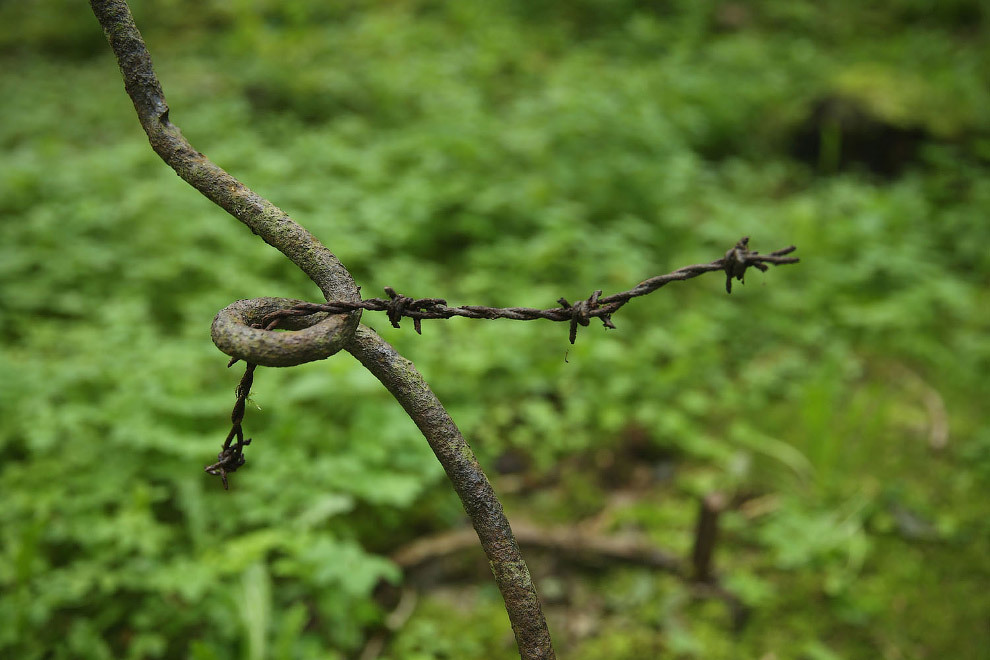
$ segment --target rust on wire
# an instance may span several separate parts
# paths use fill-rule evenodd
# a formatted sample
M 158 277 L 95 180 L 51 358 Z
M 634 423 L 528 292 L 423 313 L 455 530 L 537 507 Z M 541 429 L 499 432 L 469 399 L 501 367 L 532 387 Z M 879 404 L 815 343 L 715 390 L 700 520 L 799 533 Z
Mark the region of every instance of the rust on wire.
M 376 298 L 353 301 L 334 300 L 323 304 L 272 298 L 238 301 L 217 315 L 213 329 L 214 339 L 231 334 L 229 326 L 249 326 L 256 335 L 272 330 L 281 323 L 284 328 L 297 331 L 280 335 L 282 342 L 291 344 L 292 334 L 317 331 L 325 325 L 331 335 L 337 327 L 329 325 L 342 314 L 360 310 L 385 312 L 392 326 L 399 329 L 402 318 L 412 318 L 416 333 L 421 334 L 422 319 L 438 320 L 459 317 L 486 319 L 534 320 L 541 319 L 569 323 L 569 342 L 575 344 L 578 326 L 587 327 L 593 317 L 600 319 L 606 328 L 615 329 L 611 316 L 633 298 L 649 294 L 671 282 L 690 279 L 708 272 L 724 271 L 727 277 L 726 288 L 730 294 L 732 278 L 742 281 L 747 269 L 753 267 L 765 272 L 769 265 L 797 264 L 799 258 L 787 256 L 797 248 L 791 246 L 763 255 L 748 248 L 749 237 L 744 237 L 720 259 L 709 263 L 683 267 L 672 272 L 647 279 L 632 289 L 604 297 L 599 289 L 586 299 L 572 304 L 562 297 L 557 300 L 559 307 L 544 309 L 518 307 L 498 308 L 482 306 L 449 306 L 443 298 L 414 298 L 400 294 L 393 287 L 383 287 L 388 299 Z M 241 424 L 255 369 L 259 363 L 268 366 L 286 366 L 321 358 L 327 355 L 293 360 L 283 357 L 273 360 L 258 351 L 248 362 L 244 376 L 237 389 L 237 398 L 232 415 L 232 428 L 215 463 L 205 468 L 208 473 L 221 476 L 224 486 L 228 487 L 227 475 L 244 464 L 243 447 L 250 443 L 250 439 L 244 440 Z M 280 356 L 288 352 L 280 345 L 275 353 Z M 227 351 L 227 343 L 218 342 L 218 346 Z M 228 366 L 239 360 L 235 355 Z M 247 323 L 260 317 L 260 323 Z M 260 343 L 252 336 L 252 344 Z M 308 341 L 297 342 L 308 346 Z
M 246 460 L 243 454 L 243 448 L 251 443 L 251 438 L 244 439 L 242 424 L 246 409 L 246 405 L 254 379 L 254 373 L 258 365 L 248 362 L 244 373 L 235 391 L 236 399 L 231 414 L 232 427 L 224 442 L 217 462 L 204 468 L 207 473 L 220 477 L 225 490 L 229 489 L 228 474 L 232 473 L 245 464 Z M 278 320 L 273 320 L 266 325 L 255 324 L 251 327 L 271 331 L 278 325 Z M 237 362 L 238 358 L 232 358 L 228 364 L 228 368 Z
M 277 310 L 265 316 L 263 322 L 290 317 L 317 313 L 342 314 L 357 310 L 384 311 L 393 327 L 399 328 L 401 318 L 412 318 L 416 332 L 421 334 L 421 321 L 462 317 L 479 319 L 544 320 L 570 323 L 569 342 L 575 343 L 578 326 L 588 326 L 591 318 L 601 319 L 605 327 L 615 329 L 610 317 L 633 298 L 649 294 L 671 282 L 690 279 L 708 272 L 724 271 L 727 276 L 726 290 L 730 294 L 732 278 L 742 281 L 747 268 L 753 267 L 765 272 L 769 265 L 781 265 L 797 263 L 799 258 L 787 256 L 797 248 L 791 246 L 763 255 L 748 248 L 749 237 L 744 237 L 720 259 L 709 263 L 686 266 L 670 273 L 649 278 L 630 290 L 603 297 L 600 289 L 587 298 L 572 305 L 563 297 L 558 299 L 559 307 L 544 309 L 517 307 L 498 308 L 474 305 L 449 307 L 443 298 L 414 298 L 397 293 L 392 287 L 384 287 L 388 298 L 373 298 L 356 301 L 335 300 L 325 303 L 298 303 L 289 308 Z
M 246 460 L 243 454 L 243 448 L 251 443 L 251 439 L 244 439 L 242 423 L 251 386 L 253 382 L 253 375 L 257 365 L 248 364 L 241 380 L 236 389 L 237 397 L 231 415 L 232 427 L 225 440 L 217 462 L 206 467 L 204 471 L 221 477 L 224 489 L 228 489 L 228 474 L 232 473 L 245 464 Z

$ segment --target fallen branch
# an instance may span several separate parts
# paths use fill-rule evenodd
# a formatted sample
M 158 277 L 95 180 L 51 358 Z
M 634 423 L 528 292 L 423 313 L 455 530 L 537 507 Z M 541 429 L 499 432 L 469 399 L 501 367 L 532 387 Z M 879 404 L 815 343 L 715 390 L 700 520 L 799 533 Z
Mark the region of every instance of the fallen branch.
M 513 530 L 518 543 L 524 547 L 550 551 L 560 556 L 579 559 L 592 557 L 641 565 L 680 575 L 685 574 L 684 562 L 675 556 L 659 549 L 641 537 L 633 535 L 606 535 L 588 532 L 580 527 L 572 526 L 546 527 L 516 520 Z M 429 562 L 474 548 L 475 540 L 469 529 L 458 529 L 419 539 L 398 549 L 391 555 L 391 559 L 404 570 L 410 570 Z

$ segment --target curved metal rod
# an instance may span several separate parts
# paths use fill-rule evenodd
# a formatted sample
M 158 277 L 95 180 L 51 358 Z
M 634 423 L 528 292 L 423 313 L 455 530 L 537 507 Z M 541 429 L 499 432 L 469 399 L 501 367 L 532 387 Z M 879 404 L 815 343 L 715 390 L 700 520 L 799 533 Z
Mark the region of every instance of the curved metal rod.
M 345 341 L 352 332 L 345 326 L 350 317 L 342 314 L 315 313 L 306 315 L 284 317 L 279 319 L 279 328 L 290 332 L 275 332 L 264 329 L 264 319 L 271 314 L 291 307 L 302 302 L 294 299 L 265 297 L 238 301 L 229 305 L 217 314 L 211 326 L 211 336 L 216 346 L 226 354 L 252 364 L 274 367 L 287 367 L 327 358 L 345 347 Z
M 547 626 L 533 583 L 500 504 L 473 453 L 443 407 L 412 364 L 370 329 L 358 327 L 360 309 L 345 315 L 335 337 L 383 383 L 413 419 L 427 439 L 452 482 L 474 526 L 491 565 L 513 627 L 521 657 L 525 660 L 550 660 L 555 658 Z M 320 241 L 272 203 L 252 191 L 192 147 L 169 120 L 169 110 L 149 54 L 125 0 L 89 0 L 117 58 L 127 91 L 155 152 L 187 182 L 243 223 L 295 263 L 319 286 L 327 300 L 360 300 L 358 289 L 346 268 Z
M 284 254 L 313 280 L 328 299 L 360 300 L 358 289 L 350 274 L 333 253 L 314 236 L 271 202 L 250 189 L 195 149 L 182 135 L 178 127 L 169 121 L 169 109 L 146 47 L 125 0 L 91 0 L 91 5 L 118 60 L 125 87 L 153 149 L 179 176 L 209 199 L 246 225 L 266 242 Z M 359 314 L 353 314 L 355 328 Z

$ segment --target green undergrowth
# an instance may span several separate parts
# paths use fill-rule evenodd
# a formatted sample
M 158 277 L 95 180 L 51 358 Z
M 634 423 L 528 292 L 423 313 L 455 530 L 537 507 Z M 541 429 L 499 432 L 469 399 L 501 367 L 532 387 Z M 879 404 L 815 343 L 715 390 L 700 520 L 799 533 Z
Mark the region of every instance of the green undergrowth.
M 392 329 L 382 314 L 363 318 L 418 365 L 472 443 L 514 519 L 550 526 L 596 522 L 601 534 L 635 534 L 683 557 L 690 551 L 699 496 L 719 490 L 731 497 L 715 559 L 723 581 L 748 609 L 745 621 L 674 577 L 642 567 L 581 563 L 535 551 L 532 565 L 562 658 L 978 658 L 988 639 L 990 432 L 984 414 L 990 368 L 990 93 L 986 11 L 978 2 L 837 3 L 827 10 L 813 3 L 579 2 L 170 2 L 134 3 L 178 125 L 196 147 L 304 224 L 337 253 L 369 297 L 388 285 L 407 295 L 467 304 L 545 307 L 629 288 L 647 277 L 719 257 L 744 234 L 763 253 L 796 243 L 802 264 L 749 273 L 729 297 L 717 273 L 669 286 L 620 310 L 608 332 L 593 322 L 570 347 L 565 323 L 455 320 Z M 485 568 L 417 583 L 419 599 L 397 627 L 381 591 L 404 582 L 388 554 L 418 538 L 465 525 L 459 504 L 417 429 L 374 378 L 347 354 L 289 370 L 259 369 L 244 425 L 253 442 L 227 493 L 203 471 L 222 443 L 239 373 L 209 342 L 209 320 L 232 300 L 263 296 L 316 299 L 318 292 L 288 261 L 176 178 L 148 148 L 96 23 L 83 3 L 50 1 L 0 5 L 0 653 L 20 658 L 351 658 L 385 630 L 381 658 L 513 658 L 507 618 Z M 897 161 L 880 172 L 847 116 L 886 132 L 889 141 L 865 146 Z M 852 109 L 815 121 L 815 107 Z M 807 134 L 819 145 L 810 157 L 800 147 Z

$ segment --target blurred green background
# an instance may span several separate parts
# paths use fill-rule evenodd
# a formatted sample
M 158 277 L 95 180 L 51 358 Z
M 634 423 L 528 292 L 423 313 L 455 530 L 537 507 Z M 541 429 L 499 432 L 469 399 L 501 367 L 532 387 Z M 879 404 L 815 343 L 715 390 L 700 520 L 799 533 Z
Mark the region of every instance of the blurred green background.
M 411 296 L 444 296 L 454 304 L 553 306 L 556 299 L 626 289 L 649 276 L 720 256 L 743 234 L 762 252 L 795 243 L 802 264 L 749 275 L 728 297 L 717 274 L 674 285 L 624 308 L 608 333 L 593 323 L 569 348 L 565 324 L 455 320 L 393 330 L 382 314 L 363 317 L 417 364 L 473 444 L 514 520 L 549 526 L 586 524 L 601 534 L 635 534 L 681 556 L 689 551 L 699 496 L 718 491 L 731 497 L 715 558 L 722 580 L 751 610 L 742 623 L 686 582 L 648 568 L 528 552 L 561 658 L 986 658 L 990 644 L 990 228 L 990 15 L 980 0 L 853 2 L 430 1 L 149 0 L 133 3 L 178 125 L 197 148 L 294 216 L 336 252 L 371 297 L 388 284 Z M 238 375 L 209 341 L 211 316 L 235 299 L 270 295 L 318 300 L 319 292 L 289 262 L 177 178 L 148 147 L 102 34 L 84 1 L 0 3 L 0 655 L 10 658 L 398 658 L 516 658 L 507 619 L 479 549 L 406 577 L 387 557 L 408 543 L 467 523 L 424 439 L 380 385 L 348 355 L 288 370 L 260 369 L 244 428 L 255 439 L 229 493 L 202 471 L 223 442 Z

